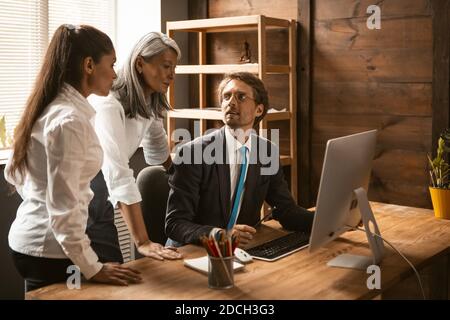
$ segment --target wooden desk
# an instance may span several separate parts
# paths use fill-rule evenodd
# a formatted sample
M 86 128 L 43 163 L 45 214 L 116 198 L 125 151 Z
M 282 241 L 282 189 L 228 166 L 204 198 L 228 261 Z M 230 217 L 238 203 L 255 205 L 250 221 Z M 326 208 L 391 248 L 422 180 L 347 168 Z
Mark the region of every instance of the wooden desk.
M 414 273 L 408 264 L 387 245 L 386 255 L 381 265 L 381 290 L 369 290 L 366 285 L 368 274 L 364 271 L 327 267 L 326 263 L 340 253 L 369 254 L 368 244 L 364 233 L 355 231 L 346 234 L 313 254 L 303 250 L 275 262 L 255 261 L 247 265 L 243 271 L 235 273 L 235 287 L 227 290 L 208 289 L 206 276 L 184 266 L 182 260 L 161 262 L 146 258 L 133 261 L 126 264 L 142 271 L 143 283 L 123 287 L 83 282 L 81 290 L 68 290 L 64 284 L 56 284 L 27 293 L 26 299 L 206 299 L 370 299 L 390 290 Z M 376 203 L 371 203 L 382 235 L 408 257 L 417 269 L 424 269 L 441 258 L 448 256 L 450 241 L 450 221 L 435 219 L 432 210 L 423 209 Z M 180 249 L 186 258 L 198 257 L 205 254 L 204 248 L 188 245 Z M 259 237 L 263 234 L 273 237 L 273 233 L 282 232 L 278 230 L 269 231 L 265 226 Z M 416 297 L 420 297 L 418 286 L 414 284 L 416 292 Z M 270 221 L 271 225 L 280 227 L 276 222 Z M 447 282 L 439 285 L 447 287 Z M 406 297 L 409 292 L 403 292 Z

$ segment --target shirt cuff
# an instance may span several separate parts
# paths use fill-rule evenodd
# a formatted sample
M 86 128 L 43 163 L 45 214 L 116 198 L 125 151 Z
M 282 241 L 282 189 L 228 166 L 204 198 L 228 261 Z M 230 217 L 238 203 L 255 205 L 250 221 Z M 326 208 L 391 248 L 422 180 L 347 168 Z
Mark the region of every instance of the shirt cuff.
M 74 257 L 69 257 L 75 265 L 79 267 L 81 272 L 82 272 L 86 279 L 90 279 L 102 269 L 103 265 L 102 263 L 98 262 L 98 257 L 91 247 L 87 247 L 83 253 Z
M 141 202 L 142 198 L 140 193 L 135 183 L 134 182 L 132 183 L 114 187 L 112 191 L 110 196 L 110 200 L 114 207 L 116 206 L 119 201 L 124 204 L 129 205 Z
M 170 154 L 168 148 L 164 148 L 166 149 L 158 152 L 146 152 L 144 148 L 144 157 L 147 164 L 152 165 L 160 165 L 164 163 L 166 161 Z

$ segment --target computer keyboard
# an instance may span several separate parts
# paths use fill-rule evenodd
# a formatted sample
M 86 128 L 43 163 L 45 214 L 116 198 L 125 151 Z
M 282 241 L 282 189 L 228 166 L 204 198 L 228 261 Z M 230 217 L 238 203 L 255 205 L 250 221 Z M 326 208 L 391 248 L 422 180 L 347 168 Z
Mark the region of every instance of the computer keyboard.
M 257 259 L 269 261 L 273 261 L 283 257 L 299 250 L 309 245 L 310 234 L 302 232 L 294 232 L 246 250 L 252 256 Z

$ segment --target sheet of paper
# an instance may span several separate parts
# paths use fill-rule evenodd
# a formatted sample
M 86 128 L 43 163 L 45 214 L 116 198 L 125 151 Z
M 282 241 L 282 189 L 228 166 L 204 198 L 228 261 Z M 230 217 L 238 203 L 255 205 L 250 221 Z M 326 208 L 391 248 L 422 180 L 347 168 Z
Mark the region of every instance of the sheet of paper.
M 204 256 L 202 257 L 191 259 L 185 259 L 184 261 L 184 265 L 197 271 L 199 271 L 205 274 L 209 273 L 208 272 L 208 256 Z M 233 267 L 235 272 L 240 270 L 244 268 L 244 265 L 236 261 L 233 262 Z

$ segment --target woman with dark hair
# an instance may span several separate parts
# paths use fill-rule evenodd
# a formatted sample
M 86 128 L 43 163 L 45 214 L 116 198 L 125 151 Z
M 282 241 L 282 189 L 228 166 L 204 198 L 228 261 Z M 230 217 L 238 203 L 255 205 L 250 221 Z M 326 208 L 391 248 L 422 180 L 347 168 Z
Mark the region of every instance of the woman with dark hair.
M 171 108 L 167 100 L 166 95 L 169 86 L 174 80 L 174 70 L 181 55 L 179 47 L 174 40 L 159 32 L 150 32 L 142 37 L 135 45 L 125 63 L 119 71 L 111 92 L 107 97 L 90 96 L 89 100 L 97 112 L 95 124 L 96 131 L 105 154 L 101 172 L 96 177 L 91 185 L 95 195 L 89 209 L 89 218 L 87 232 L 92 241 L 92 245 L 97 254 L 106 261 L 121 261 L 122 257 L 117 237 L 117 233 L 114 223 L 114 213 L 113 206 L 118 206 L 130 230 L 139 253 L 145 256 L 160 260 L 182 258 L 176 248 L 166 247 L 158 243 L 150 241 L 141 210 L 141 197 L 133 175 L 133 171 L 129 166 L 129 159 L 142 144 L 146 162 L 150 165 L 163 165 L 167 168 L 171 163 L 166 131 L 163 126 L 163 112 Z
M 115 55 L 113 44 L 107 35 L 91 26 L 61 25 L 56 31 L 50 43 L 35 84 L 15 133 L 13 151 L 5 169 L 5 179 L 13 185 L 23 199 L 9 233 L 8 239 L 14 262 L 19 272 L 26 281 L 26 291 L 32 290 L 55 282 L 66 281 L 70 266 L 76 265 L 86 278 L 94 281 L 124 285 L 141 280 L 137 272 L 116 264 L 102 264 L 95 253 L 85 232 L 88 215 L 88 206 L 93 196 L 89 183 L 101 168 L 103 153 L 92 124 L 95 111 L 86 99 L 90 94 L 107 95 L 116 76 L 114 69 Z

